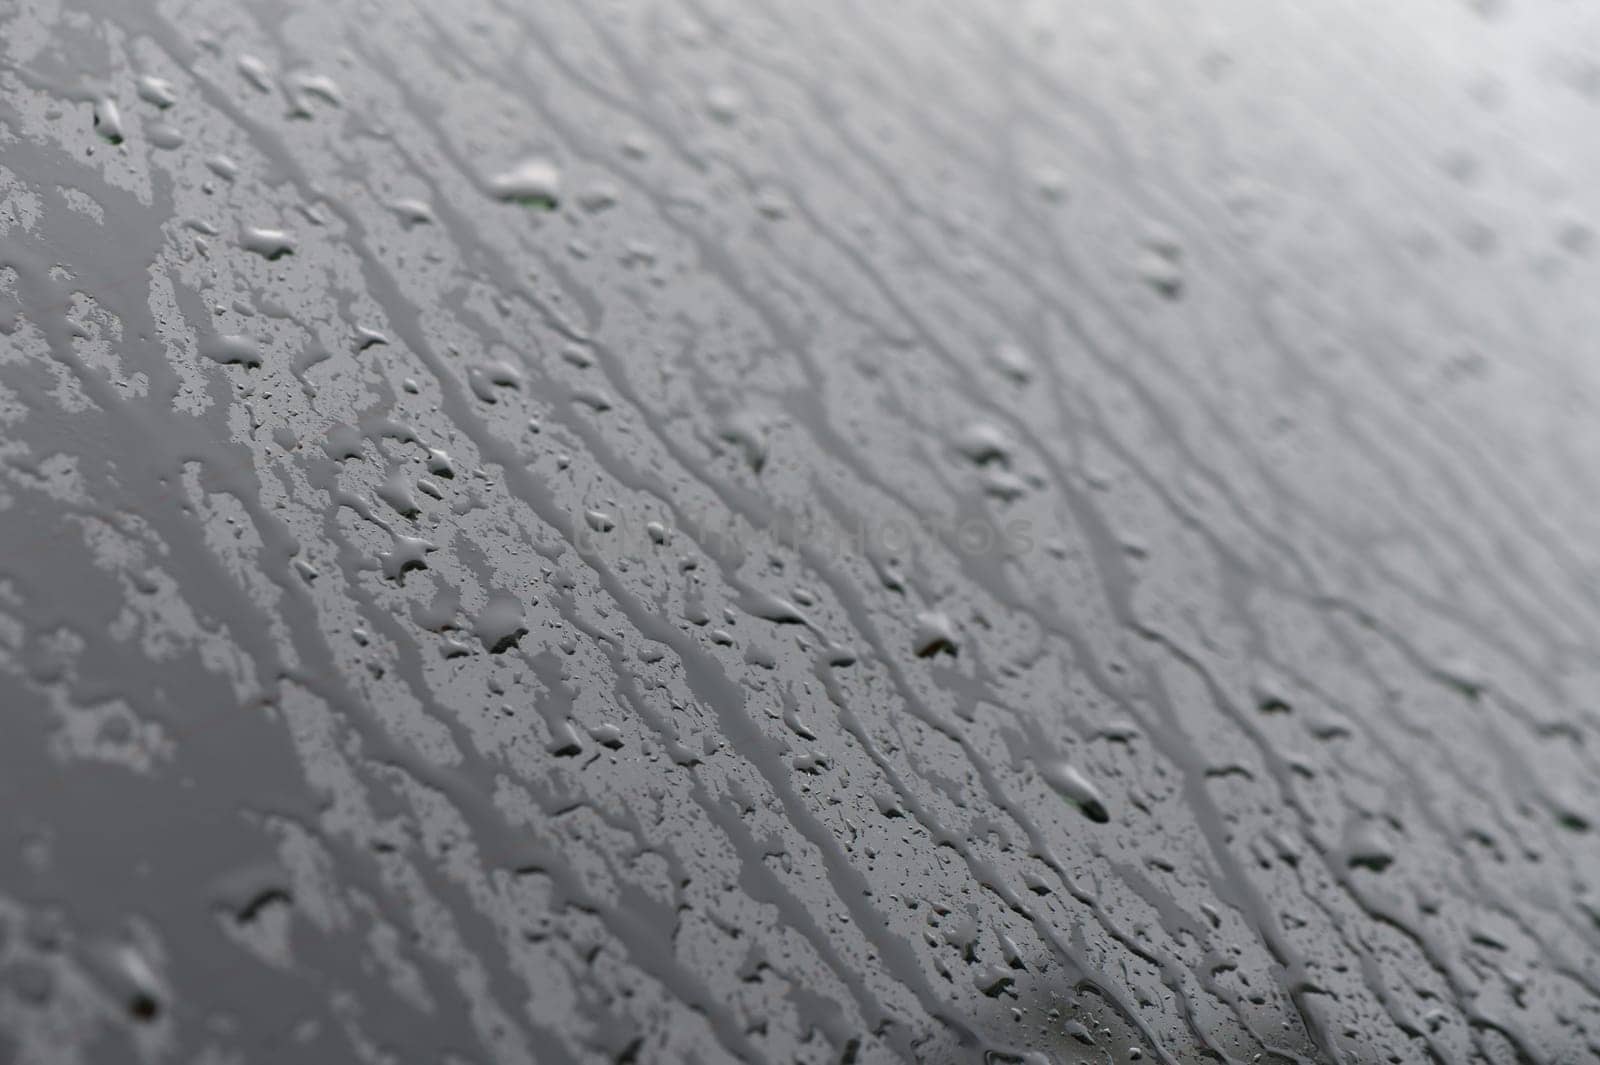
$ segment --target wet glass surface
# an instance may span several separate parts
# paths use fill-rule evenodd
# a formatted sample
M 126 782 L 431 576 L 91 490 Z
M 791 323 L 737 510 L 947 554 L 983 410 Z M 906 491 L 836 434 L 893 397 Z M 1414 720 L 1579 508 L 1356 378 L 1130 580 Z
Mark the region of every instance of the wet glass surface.
M 953 2 L 369 3 L 0 1 L 0 1062 L 1579 1062 L 1600 1055 L 1600 931 L 1597 406 L 1600 14 L 1573 3 Z

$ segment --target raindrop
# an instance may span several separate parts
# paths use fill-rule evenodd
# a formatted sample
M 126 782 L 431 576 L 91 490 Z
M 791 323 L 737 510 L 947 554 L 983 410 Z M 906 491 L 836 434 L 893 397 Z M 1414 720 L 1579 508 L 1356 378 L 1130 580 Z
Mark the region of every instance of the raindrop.
M 1001 344 L 994 352 L 993 359 L 999 370 L 1007 377 L 1019 384 L 1028 382 L 1034 375 L 1036 371 L 1034 360 L 1024 349 L 1017 344 Z
M 778 624 L 806 624 L 807 620 L 798 607 L 791 601 L 766 593 L 749 593 L 741 597 L 740 605 L 743 610 L 755 617 Z
M 1183 292 L 1183 276 L 1181 268 L 1181 248 L 1174 238 L 1164 235 L 1155 235 L 1144 241 L 1142 252 L 1137 262 L 1137 272 L 1139 277 L 1158 294 L 1169 299 L 1177 299 Z
M 314 117 L 310 101 L 317 100 L 334 107 L 342 106 L 342 95 L 336 83 L 325 75 L 298 73 L 287 79 L 286 94 L 289 100 L 288 117 L 304 119 Z
M 182 146 L 185 142 L 185 138 L 177 128 L 165 122 L 155 122 L 146 127 L 146 136 L 153 147 L 162 150 L 174 150 Z
M 475 396 L 483 402 L 493 404 L 498 402 L 497 388 L 521 389 L 522 374 L 513 366 L 503 361 L 496 361 L 470 368 L 468 372 L 469 385 Z
M 550 727 L 551 737 L 546 750 L 555 757 L 575 757 L 582 754 L 584 749 L 580 736 L 570 721 L 564 721 Z
M 1065 201 L 1068 195 L 1068 187 L 1065 175 L 1055 168 L 1043 168 L 1035 176 L 1035 184 L 1041 197 L 1049 203 L 1058 204 Z
M 598 213 L 608 210 L 617 204 L 619 197 L 617 186 L 604 182 L 592 186 L 578 197 L 579 205 L 588 213 Z
M 1073 1038 L 1086 1046 L 1095 1046 L 1095 1040 L 1089 1029 L 1079 1021 L 1073 1020 L 1067 1022 L 1063 1027 L 1063 1033 Z
M 1023 478 L 1010 470 L 995 468 L 984 471 L 982 479 L 983 489 L 988 495 L 1006 502 L 1014 501 L 1026 492 L 1027 484 Z
M 1357 818 L 1351 820 L 1346 828 L 1342 846 L 1347 864 L 1353 868 L 1363 868 L 1378 872 L 1385 870 L 1395 859 L 1395 852 L 1386 839 L 1377 820 L 1370 818 Z
M 345 423 L 339 423 L 329 429 L 324 447 L 326 454 L 335 461 L 363 458 L 365 445 L 364 437 L 355 427 Z
M 1109 815 L 1102 796 L 1098 789 L 1075 767 L 1062 759 L 1041 764 L 1039 773 L 1047 784 L 1069 801 L 1076 805 L 1087 818 L 1097 823 L 1109 822 Z
M 394 470 L 375 492 L 378 498 L 404 517 L 413 518 L 421 511 L 411 487 L 400 470 Z
M 802 739 L 813 742 L 817 737 L 813 730 L 809 727 L 793 708 L 788 708 L 783 715 L 783 721 L 794 733 Z
M 427 470 L 435 476 L 447 479 L 452 479 L 456 476 L 453 463 L 449 455 L 441 449 L 435 448 L 430 448 L 427 463 Z
M 825 754 L 818 752 L 809 752 L 796 756 L 792 761 L 792 765 L 795 770 L 812 775 L 820 773 L 828 764 L 828 760 Z
M 958 654 L 958 649 L 954 625 L 947 614 L 937 611 L 929 611 L 917 615 L 913 645 L 913 650 L 918 657 L 929 657 L 942 653 L 954 656 Z
M 442 632 L 453 626 L 460 603 L 459 593 L 449 585 L 441 583 L 436 589 L 431 599 L 427 604 L 413 603 L 411 610 L 413 618 L 419 626 L 429 631 Z
M 97 133 L 111 144 L 121 144 L 125 138 L 120 110 L 114 99 L 108 95 L 102 95 L 95 100 L 93 106 L 93 124 Z
M 222 155 L 212 155 L 205 160 L 206 167 L 219 177 L 226 181 L 231 182 L 236 179 L 238 171 L 238 164 L 229 157 Z
M 709 89 L 706 95 L 706 105 L 708 114 L 716 121 L 725 125 L 736 122 L 744 105 L 743 97 L 735 88 L 725 85 L 718 85 Z
M 1007 992 L 1015 981 L 1013 974 L 1006 969 L 998 965 L 991 964 L 980 970 L 973 980 L 974 986 L 986 996 L 993 998 Z
M 140 98 L 158 108 L 165 109 L 174 105 L 177 100 L 176 91 L 171 82 L 158 77 L 146 75 L 138 78 L 136 91 Z
M 404 229 L 408 230 L 418 225 L 431 224 L 435 221 L 433 210 L 426 202 L 418 199 L 402 198 L 390 202 L 387 207 L 397 218 Z
M 266 63 L 261 58 L 247 54 L 241 56 L 237 63 L 237 68 L 242 76 L 259 91 L 268 92 L 271 88 L 271 73 Z
M 261 227 L 246 227 L 241 231 L 240 244 L 245 249 L 272 261 L 293 253 L 295 246 L 293 238 L 283 230 Z
M 214 335 L 200 338 L 198 345 L 200 353 L 215 362 L 225 365 L 239 365 L 247 367 L 259 367 L 262 363 L 262 358 L 254 339 L 244 335 Z
M 988 423 L 975 423 L 966 427 L 955 436 L 954 445 L 957 451 L 970 461 L 980 465 L 995 463 L 1009 464 L 1013 447 L 1005 433 L 997 427 Z
M 782 189 L 775 186 L 764 186 L 756 192 L 754 201 L 757 210 L 762 217 L 775 222 L 787 218 L 791 211 L 792 205 L 789 197 Z
M 527 159 L 491 178 L 488 183 L 489 191 L 500 200 L 521 203 L 546 209 L 554 209 L 559 203 L 561 177 L 558 168 L 547 159 L 534 157 Z
M 760 419 L 753 413 L 745 412 L 731 417 L 720 433 L 721 440 L 739 446 L 746 463 L 754 473 L 761 473 L 768 456 L 768 444 L 766 428 Z
M 1263 672 L 1256 680 L 1252 686 L 1257 708 L 1260 712 L 1270 714 L 1288 713 L 1291 709 L 1291 703 L 1284 682 L 1274 674 Z
M 395 534 L 393 547 L 390 551 L 381 553 L 379 557 L 384 577 L 403 584 L 403 577 L 409 571 L 427 569 L 425 555 L 435 549 L 433 544 L 422 538 Z
M 520 600 L 509 592 L 497 591 L 490 594 L 488 601 L 478 615 L 474 627 L 474 633 L 489 653 L 499 654 L 513 647 L 528 630 L 524 621 L 524 609 Z
M 151 1023 L 158 1019 L 162 1011 L 162 997 L 160 984 L 149 964 L 139 952 L 128 946 L 113 949 L 102 948 L 93 952 L 96 965 L 102 975 L 122 1001 L 133 1019 L 142 1023 Z

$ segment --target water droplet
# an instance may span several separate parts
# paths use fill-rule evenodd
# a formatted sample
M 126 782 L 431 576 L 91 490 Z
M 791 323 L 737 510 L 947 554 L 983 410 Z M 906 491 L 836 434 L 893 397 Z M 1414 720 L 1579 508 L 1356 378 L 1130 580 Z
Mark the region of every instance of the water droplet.
M 778 624 L 808 624 L 804 615 L 794 603 L 778 596 L 765 593 L 747 593 L 741 597 L 739 606 L 746 612 L 757 618 Z
M 146 102 L 161 109 L 171 108 L 177 101 L 176 91 L 172 83 L 162 78 L 148 75 L 138 78 L 136 90 L 139 97 Z
M 1258 710 L 1263 713 L 1272 714 L 1288 713 L 1292 706 L 1286 686 L 1280 677 L 1270 672 L 1264 671 L 1254 681 L 1252 688 Z
M 379 558 L 384 576 L 399 583 L 403 583 L 404 575 L 409 571 L 427 569 L 425 555 L 436 549 L 432 543 L 422 538 L 396 534 L 391 550 L 380 554 Z
M 782 188 L 766 184 L 757 190 L 754 199 L 755 208 L 763 218 L 773 221 L 783 220 L 790 215 L 793 205 L 790 197 Z
M 90 963 L 115 997 L 123 1002 L 131 1018 L 141 1023 L 154 1023 L 162 1012 L 163 993 L 160 982 L 142 954 L 131 946 L 113 946 L 102 945 L 89 952 Z
M 1016 980 L 1013 973 L 998 965 L 990 964 L 982 968 L 973 978 L 974 987 L 988 997 L 995 998 L 1008 991 Z
M 474 625 L 474 633 L 489 653 L 499 654 L 513 647 L 528 630 L 524 621 L 524 609 L 520 600 L 509 592 L 497 591 L 490 594 L 488 601 L 478 615 Z
M 293 253 L 295 246 L 293 238 L 283 230 L 261 227 L 246 227 L 241 232 L 240 243 L 243 248 L 272 261 Z
M 1165 298 L 1176 299 L 1183 293 L 1183 276 L 1180 263 L 1181 250 L 1175 242 L 1162 238 L 1153 238 L 1146 243 L 1137 265 L 1139 277 L 1155 291 Z
M 378 498 L 404 517 L 413 518 L 421 511 L 410 485 L 404 477 L 403 471 L 397 469 L 391 473 L 375 492 Z
M 930 657 L 943 652 L 953 656 L 959 654 L 954 624 L 947 614 L 939 611 L 926 611 L 917 616 L 912 649 L 918 657 Z
M 808 752 L 796 756 L 791 763 L 795 770 L 811 775 L 819 774 L 828 765 L 828 760 L 825 754 L 818 752 Z
M 237 62 L 237 68 L 243 77 L 260 92 L 270 92 L 272 85 L 270 69 L 262 59 L 253 55 L 246 54 L 241 56 Z
M 497 388 L 505 388 L 520 390 L 522 383 L 522 375 L 517 368 L 504 361 L 495 361 L 478 366 L 471 367 L 468 371 L 468 383 L 475 396 L 483 402 L 493 404 L 498 402 Z
M 1346 863 L 1353 868 L 1364 868 L 1381 873 L 1395 860 L 1395 852 L 1385 837 L 1379 822 L 1375 818 L 1359 817 L 1353 819 L 1347 824 L 1342 845 Z
M 1000 468 L 991 468 L 984 471 L 982 479 L 983 490 L 989 495 L 1006 502 L 1011 502 L 1025 494 L 1028 483 L 1019 475 L 1009 470 Z
M 288 78 L 285 89 L 289 102 L 288 117 L 309 120 L 314 114 L 311 105 L 313 99 L 334 107 L 342 106 L 342 95 L 336 83 L 329 76 L 307 73 L 298 73 Z
M 608 182 L 601 182 L 592 186 L 578 197 L 579 205 L 588 213 L 600 213 L 614 207 L 619 199 L 619 192 L 616 186 Z
M 364 457 L 365 439 L 355 427 L 345 423 L 338 423 L 329 429 L 324 447 L 326 454 L 335 461 L 342 461 Z
M 1036 368 L 1033 358 L 1020 346 L 1010 343 L 1001 345 L 993 352 L 993 358 L 996 365 L 1003 374 L 1018 384 L 1026 383 L 1035 375 Z
M 102 95 L 95 100 L 93 106 L 93 124 L 97 133 L 111 144 L 121 144 L 125 138 L 120 110 L 114 99 L 108 95 Z
M 182 146 L 185 142 L 185 138 L 177 128 L 165 122 L 156 122 L 146 126 L 146 137 L 152 146 L 161 150 L 174 150 Z
M 731 124 L 737 120 L 744 105 L 742 94 L 735 88 L 725 85 L 710 87 L 706 95 L 706 105 L 708 114 L 715 120 L 723 124 Z
M 225 365 L 239 365 L 247 367 L 259 367 L 262 363 L 262 358 L 256 342 L 250 337 L 245 335 L 226 335 L 215 334 L 201 337 L 198 343 L 200 353 L 215 362 Z
M 160 1015 L 160 1002 L 155 997 L 141 990 L 133 992 L 128 1001 L 129 1014 L 136 1020 L 147 1023 L 154 1021 Z
M 450 457 L 444 450 L 436 448 L 428 448 L 427 470 L 435 476 L 447 479 L 452 479 L 456 476 L 453 463 Z
M 397 218 L 404 229 L 409 230 L 418 225 L 431 224 L 436 220 L 430 205 L 420 199 L 402 198 L 390 202 L 387 207 Z
M 551 738 L 546 747 L 549 753 L 557 757 L 576 757 L 583 753 L 584 747 L 576 729 L 570 721 L 563 721 L 550 726 Z
M 1068 186 L 1066 177 L 1062 172 L 1054 168 L 1043 168 L 1035 174 L 1035 185 L 1042 199 L 1055 205 L 1064 202 L 1068 195 Z
M 1078 769 L 1065 761 L 1059 759 L 1041 764 L 1039 769 L 1042 779 L 1051 787 L 1069 801 L 1076 805 L 1087 818 L 1097 823 L 1109 822 L 1109 815 L 1101 793 Z
M 238 164 L 229 157 L 222 155 L 212 155 L 205 160 L 206 167 L 214 174 L 226 181 L 231 182 L 236 179 L 238 171 Z
M 761 473 L 768 456 L 768 439 L 765 425 L 759 417 L 751 412 L 742 412 L 729 419 L 719 434 L 721 439 L 739 447 L 746 463 L 754 473 Z
M 561 177 L 558 169 L 550 160 L 536 157 L 524 160 L 515 166 L 489 179 L 488 188 L 495 197 L 502 200 L 522 203 L 546 209 L 554 209 L 559 203 Z
M 801 718 L 793 708 L 789 708 L 784 711 L 783 718 L 784 723 L 799 737 L 808 741 L 815 741 L 818 737 Z
M 997 462 L 1006 464 L 1010 463 L 1013 446 L 1005 433 L 997 427 L 988 423 L 974 423 L 963 429 L 955 438 L 954 445 L 957 451 L 970 461 L 980 465 Z
M 459 593 L 448 584 L 440 583 L 427 604 L 413 603 L 411 609 L 412 617 L 421 628 L 434 632 L 442 632 L 454 626 L 455 618 L 459 610 L 460 602 Z

